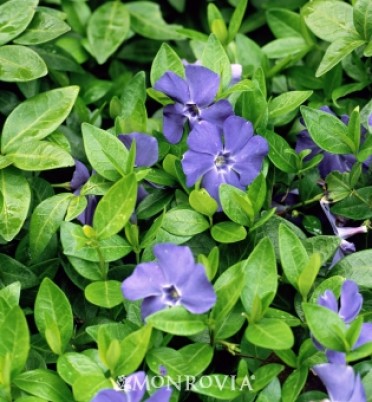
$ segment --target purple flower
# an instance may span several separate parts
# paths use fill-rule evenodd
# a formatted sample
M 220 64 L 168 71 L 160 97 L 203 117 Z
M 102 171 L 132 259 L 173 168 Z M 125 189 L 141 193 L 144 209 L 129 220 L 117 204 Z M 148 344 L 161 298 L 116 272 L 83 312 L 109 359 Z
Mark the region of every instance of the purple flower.
M 313 369 L 323 383 L 327 390 L 327 392 L 331 402 L 366 402 L 367 400 L 365 391 L 359 374 L 355 374 L 353 368 L 350 366 L 338 364 L 325 363 L 327 364 L 320 364 L 313 367 Z
M 337 313 L 342 320 L 349 326 L 357 317 L 363 304 L 363 298 L 359 291 L 357 284 L 351 280 L 345 280 L 341 289 L 340 301 L 339 304 L 334 294 L 331 290 L 326 290 L 317 300 L 318 304 Z M 350 346 L 354 349 L 368 342 L 372 342 L 372 323 L 363 323 L 359 336 L 355 344 Z M 345 358 L 343 353 L 334 351 L 325 351 L 329 362 L 334 363 L 345 363 Z M 319 349 L 324 349 L 319 342 L 315 340 L 315 346 Z
M 72 178 L 70 182 L 70 186 L 74 193 L 72 194 L 79 195 L 82 187 L 89 179 L 91 175 L 88 169 L 81 161 L 75 160 L 75 169 Z M 85 209 L 77 218 L 83 225 L 92 225 L 93 218 L 94 212 L 98 202 L 97 196 L 93 195 L 87 195 L 87 205 Z
M 318 166 L 321 177 L 324 178 L 333 171 L 346 172 L 351 170 L 356 160 L 355 156 L 351 154 L 338 155 L 329 153 L 317 146 L 312 139 L 307 129 L 305 129 L 299 133 L 297 137 L 296 150 L 298 153 L 306 149 L 310 149 L 311 154 L 306 157 L 305 160 L 313 158 L 316 154 L 323 154 L 323 159 Z M 343 114 L 340 119 L 346 126 L 349 121 L 349 116 Z M 324 106 L 319 109 L 325 112 L 334 115 L 333 111 L 327 106 Z M 364 167 L 368 167 L 371 161 L 371 158 L 369 158 L 363 162 Z M 363 126 L 361 128 L 362 142 L 366 132 Z
M 252 124 L 241 117 L 231 116 L 224 121 L 222 130 L 208 122 L 203 122 L 193 128 L 187 140 L 189 150 L 184 154 L 182 162 L 183 170 L 187 178 L 187 186 L 193 186 L 197 180 L 202 179 L 201 184 L 213 198 L 219 201 L 219 187 L 223 182 L 244 190 L 260 172 L 263 160 L 268 152 L 268 142 L 262 137 L 254 134 Z
M 98 392 L 92 400 L 91 402 L 140 402 L 145 394 L 146 388 L 146 378 L 145 373 L 141 371 L 128 376 L 125 380 L 124 390 L 105 389 Z M 146 400 L 148 402 L 168 402 L 170 399 L 172 392 L 173 391 L 169 388 L 162 387 Z
M 136 154 L 135 165 L 138 167 L 149 167 L 153 165 L 157 162 L 159 153 L 158 148 L 158 143 L 155 137 L 142 133 L 135 132 L 128 134 L 121 134 L 117 136 L 123 143 L 127 149 L 130 149 L 132 142 L 135 141 L 136 145 Z
M 130 300 L 144 299 L 142 305 L 142 316 L 144 318 L 153 313 L 167 307 L 181 305 L 190 312 L 200 314 L 208 311 L 216 303 L 216 296 L 213 287 L 207 278 L 203 265 L 196 263 L 189 247 L 170 244 L 165 243 L 154 246 L 154 254 L 157 260 L 152 262 L 146 262 L 138 264 L 131 276 L 124 280 L 122 286 L 122 290 L 124 297 Z
M 214 102 L 220 83 L 220 79 L 218 75 L 212 71 L 202 66 L 194 65 L 187 65 L 185 69 L 186 80 L 171 72 L 166 72 L 154 85 L 155 89 L 162 92 L 177 103 L 164 106 L 163 123 L 163 131 L 165 136 L 170 143 L 178 143 L 181 139 L 185 122 L 188 120 L 191 128 L 202 121 L 207 121 L 217 126 L 221 126 L 224 120 L 234 113 L 231 104 L 226 100 L 221 100 Z
M 333 258 L 333 259 L 329 268 L 333 268 L 339 260 L 341 260 L 345 255 L 356 251 L 354 243 L 347 241 L 346 239 L 356 234 L 367 233 L 368 230 L 366 225 L 361 226 L 357 227 L 341 227 L 336 224 L 337 220 L 335 216 L 331 213 L 330 208 L 330 203 L 324 196 L 320 201 L 320 205 L 328 220 L 330 224 L 335 235 L 341 239 L 341 243 Z

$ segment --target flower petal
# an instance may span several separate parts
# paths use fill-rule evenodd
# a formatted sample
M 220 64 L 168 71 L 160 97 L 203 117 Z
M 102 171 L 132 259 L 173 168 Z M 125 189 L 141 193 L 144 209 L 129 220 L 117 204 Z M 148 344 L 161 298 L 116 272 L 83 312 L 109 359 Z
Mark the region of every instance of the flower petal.
M 338 303 L 336 298 L 334 294 L 331 290 L 326 290 L 323 294 L 318 297 L 317 302 L 319 305 L 327 308 L 337 313 L 338 313 Z
M 200 110 L 200 120 L 207 121 L 217 126 L 222 128 L 224 121 L 230 116 L 234 114 L 232 106 L 229 101 L 225 100 L 220 100 L 208 107 Z
M 214 100 L 218 90 L 220 82 L 220 78 L 216 73 L 205 67 L 196 65 L 186 65 L 185 70 L 186 80 L 188 84 L 190 93 L 190 102 L 194 103 L 200 107 L 205 107 L 211 104 Z
M 153 165 L 157 162 L 158 158 L 158 143 L 156 138 L 146 134 L 142 133 L 134 132 L 134 133 L 123 135 L 119 135 L 118 137 L 124 144 L 129 150 L 134 139 L 136 146 L 136 156 L 135 163 L 137 167 L 149 167 Z
M 154 85 L 154 89 L 158 91 L 162 92 L 173 100 L 182 104 L 186 103 L 190 100 L 190 96 L 189 87 L 187 83 L 184 79 L 172 72 L 166 72 Z
M 163 298 L 159 296 L 149 296 L 144 299 L 141 306 L 141 314 L 143 319 L 144 319 L 148 316 L 167 307 L 167 304 L 165 304 Z
M 346 357 L 345 353 L 331 350 L 327 350 L 326 353 L 327 358 L 329 363 L 336 364 L 342 364 L 346 365 Z
M 92 402 L 128 402 L 128 401 L 127 397 L 123 391 L 118 391 L 111 389 L 107 389 L 105 390 L 99 391 L 91 401 Z
M 181 139 L 183 134 L 183 127 L 187 119 L 183 114 L 183 110 L 182 106 L 178 104 L 172 105 L 165 105 L 163 113 L 163 132 L 165 137 L 170 143 L 174 144 L 178 143 Z
M 297 136 L 297 140 L 295 150 L 298 154 L 299 153 L 304 150 L 307 149 L 311 150 L 311 154 L 306 157 L 305 160 L 307 160 L 322 152 L 322 151 L 313 141 L 310 136 L 308 131 L 306 130 L 302 130 Z
M 81 222 L 84 225 L 92 225 L 94 213 L 98 203 L 98 197 L 94 195 L 88 195 L 87 198 L 87 204 L 86 208 L 77 218 L 77 220 Z
M 193 271 L 195 264 L 194 257 L 189 247 L 185 246 L 180 246 L 169 243 L 154 245 L 153 251 L 164 277 L 162 284 L 163 286 L 168 285 L 174 285 L 180 289 L 183 282 L 184 283 Z
M 372 342 L 372 323 L 364 323 L 362 326 L 361 331 L 358 338 L 357 342 L 353 345 L 353 349 L 355 349 L 365 344 L 365 343 Z
M 145 372 L 139 371 L 125 378 L 125 392 L 128 398 L 128 402 L 140 402 L 145 394 L 146 388 L 146 377 Z
M 181 162 L 183 170 L 186 176 L 186 184 L 190 187 L 194 185 L 197 180 L 201 178 L 204 174 L 214 167 L 214 161 L 215 157 L 211 155 L 200 153 L 190 150 L 185 153 Z
M 197 263 L 187 279 L 180 288 L 182 293 L 181 300 L 181 304 L 189 311 L 196 314 L 200 314 L 205 312 L 212 308 L 216 302 L 216 295 L 214 290 L 206 275 L 204 266 Z
M 253 128 L 252 123 L 248 121 L 241 117 L 235 116 L 230 116 L 224 121 L 223 125 L 223 129 L 225 144 L 225 151 L 229 152 L 235 156 L 242 148 L 244 148 L 253 135 L 254 131 Z
M 75 159 L 75 169 L 73 173 L 72 178 L 70 182 L 71 189 L 74 190 L 80 189 L 88 180 L 90 178 L 90 174 L 88 168 L 83 163 L 78 160 Z
M 363 385 L 359 374 L 356 374 L 354 385 L 354 389 L 350 398 L 347 402 L 367 402 L 367 396 Z
M 162 293 L 162 286 L 165 280 L 162 271 L 156 262 L 145 262 L 137 265 L 131 276 L 130 276 L 124 280 L 121 287 L 124 297 L 129 300 L 136 300 L 145 298 L 151 296 L 160 296 Z
M 151 397 L 146 400 L 146 402 L 169 402 L 170 399 L 172 394 L 172 390 L 171 388 L 163 387 L 156 391 Z
M 189 148 L 197 152 L 204 153 L 216 156 L 218 154 L 223 150 L 223 145 L 222 141 L 221 132 L 216 126 L 208 122 L 203 121 L 193 127 L 189 134 L 187 141 Z
M 321 177 L 325 178 L 331 171 L 347 172 L 351 170 L 357 159 L 352 155 L 337 155 L 324 152 L 324 156 L 323 160 L 319 163 L 319 170 Z
M 351 323 L 357 316 L 361 309 L 363 302 L 363 297 L 359 292 L 358 285 L 354 282 L 350 280 L 345 280 L 342 286 L 340 300 L 340 306 L 339 315 L 345 322 L 347 324 Z
M 351 366 L 327 363 L 325 364 L 320 364 L 313 367 L 313 369 L 319 377 L 325 386 L 327 390 L 329 396 L 333 402 L 349 402 L 350 398 L 353 393 L 355 384 L 355 374 Z

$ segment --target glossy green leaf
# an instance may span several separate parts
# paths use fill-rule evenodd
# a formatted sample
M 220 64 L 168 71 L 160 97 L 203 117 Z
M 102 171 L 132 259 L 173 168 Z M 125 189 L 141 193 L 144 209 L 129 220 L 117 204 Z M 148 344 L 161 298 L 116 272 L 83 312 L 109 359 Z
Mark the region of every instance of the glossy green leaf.
M 194 235 L 205 231 L 209 227 L 209 223 L 203 215 L 193 210 L 185 208 L 180 209 L 173 209 L 165 214 L 162 227 L 167 231 L 175 235 L 187 236 L 188 235 Z
M 167 43 L 163 43 L 155 57 L 151 66 L 150 77 L 150 81 L 152 85 L 166 72 L 171 71 L 180 76 L 184 78 L 184 66 L 181 59 L 177 54 Z
M 277 39 L 270 42 L 262 47 L 262 52 L 270 59 L 277 59 L 289 57 L 293 58 L 298 55 L 305 54 L 310 49 L 309 46 L 303 38 L 297 36 L 295 37 L 289 37 Z
M 121 2 L 113 1 L 109 1 L 97 8 L 93 13 L 89 19 L 87 27 L 88 49 L 100 64 L 105 63 L 110 56 L 115 52 L 125 39 L 129 32 L 130 22 L 130 18 L 128 10 Z
M 61 355 L 69 343 L 73 333 L 73 318 L 72 309 L 68 299 L 64 292 L 53 282 L 49 278 L 45 278 L 41 284 L 35 302 L 35 321 L 39 331 L 46 339 L 50 347 L 54 353 Z
M 186 336 L 194 335 L 206 329 L 207 328 L 205 319 L 203 316 L 190 313 L 180 306 L 178 306 L 156 312 L 146 318 L 146 322 L 150 324 L 155 328 L 171 334 Z
M 242 226 L 234 222 L 227 221 L 225 222 L 220 222 L 212 226 L 211 231 L 211 235 L 213 239 L 221 243 L 234 243 L 245 239 L 247 235 L 246 229 Z
M 5 254 L 0 254 L 0 267 L 1 265 L 0 277 L 2 281 L 5 285 L 10 285 L 16 281 L 20 283 L 22 289 L 27 289 L 36 286 L 39 282 L 38 277 L 27 267 L 18 261 L 9 256 Z
M 44 43 L 52 40 L 71 30 L 70 26 L 63 21 L 59 18 L 50 13 L 41 11 L 37 11 L 34 16 L 33 19 L 24 32 L 18 37 L 13 41 L 16 43 L 22 45 L 34 45 Z
M 255 213 L 252 203 L 245 192 L 235 187 L 228 184 L 222 184 L 219 188 L 219 192 L 221 205 L 224 212 L 230 220 L 240 225 L 247 226 L 251 226 Z
M 41 254 L 47 246 L 53 235 L 55 234 L 64 218 L 67 209 L 73 195 L 66 193 L 62 193 L 48 198 L 39 204 L 34 210 L 31 218 L 30 227 L 30 238 L 29 242 L 30 246 L 30 251 L 33 259 L 36 260 Z
M 300 15 L 290 10 L 283 8 L 270 8 L 267 12 L 267 22 L 271 30 L 276 38 L 297 37 L 302 37 L 301 28 L 301 20 Z
M 316 278 L 321 267 L 321 257 L 319 253 L 316 253 L 311 255 L 307 264 L 301 273 L 298 278 L 298 284 L 297 286 L 300 293 L 305 300 L 312 287 Z
M 254 249 L 247 260 L 244 267 L 244 285 L 241 296 L 241 299 L 249 320 L 251 322 L 259 320 L 261 316 L 253 316 L 253 307 L 254 299 L 257 297 L 262 301 L 262 315 L 263 315 L 273 300 L 276 293 L 278 284 L 276 262 L 274 249 L 270 239 L 266 238 L 261 240 Z
M 372 38 L 372 3 L 368 0 L 359 0 L 354 3 L 353 9 L 353 20 L 355 28 L 362 38 L 368 41 Z
M 306 100 L 312 95 L 313 91 L 288 91 L 270 100 L 268 105 L 269 111 L 269 118 L 275 118 L 291 112 L 301 105 Z
M 0 5 L 0 46 L 8 42 L 23 32 L 31 21 L 35 13 L 38 0 L 10 0 Z
M 109 238 L 119 232 L 125 225 L 128 221 L 134 210 L 137 197 L 137 183 L 134 173 L 122 178 L 113 185 L 99 202 L 96 208 L 93 221 L 93 226 L 97 233 L 98 238 L 101 240 Z
M 230 42 L 234 39 L 238 32 L 243 20 L 247 6 L 248 2 L 248 0 L 239 0 L 236 5 L 236 7 L 229 23 L 228 32 L 228 42 Z
M 3 357 L 8 355 L 10 359 L 10 374 L 13 376 L 19 373 L 23 370 L 26 363 L 30 347 L 30 334 L 25 316 L 21 308 L 16 306 L 9 311 L 0 324 L 1 337 L 0 348 L 0 356 Z
M 14 384 L 20 389 L 30 394 L 51 402 L 71 402 L 73 399 L 70 389 L 56 373 L 50 370 L 44 369 L 35 369 L 23 373 L 14 378 Z
M 234 387 L 230 376 L 219 374 L 213 374 L 201 377 L 192 387 L 193 392 L 222 400 L 231 401 L 240 396 L 242 391 L 239 386 Z
M 20 231 L 26 219 L 31 200 L 31 193 L 29 185 L 25 177 L 18 171 L 11 167 L 10 167 L 0 170 L 0 236 L 2 237 L 7 241 L 11 241 Z
M 185 360 L 185 356 L 178 351 L 175 350 L 168 347 L 161 347 L 157 348 L 152 348 L 146 356 L 146 362 L 150 368 L 154 373 L 159 374 L 159 369 L 162 365 L 167 371 L 167 375 L 173 380 L 179 382 L 185 381 L 185 377 L 188 373 L 188 368 Z
M 208 216 L 212 216 L 218 210 L 218 205 L 214 198 L 211 197 L 207 191 L 203 188 L 191 191 L 189 198 L 189 202 L 192 208 L 201 213 Z
M 213 356 L 213 348 L 209 344 L 203 343 L 194 343 L 185 346 L 178 351 L 183 356 L 189 375 L 198 376 L 208 367 L 212 360 Z
M 294 336 L 289 326 L 281 320 L 272 318 L 265 318 L 256 323 L 249 324 L 247 330 L 245 331 L 245 335 L 249 342 L 257 346 L 273 350 L 281 350 L 290 349 L 294 343 Z
M 257 369 L 254 373 L 254 376 L 253 389 L 256 393 L 257 392 L 266 386 L 277 376 L 282 372 L 284 368 L 283 365 L 278 364 L 274 363 L 270 363 L 272 364 L 267 364 L 263 365 Z
M 8 117 L 5 122 L 1 140 L 2 152 L 7 153 L 15 150 L 26 141 L 33 140 L 40 140 L 46 137 L 54 131 L 66 118 L 70 112 L 73 106 L 77 96 L 79 88 L 76 85 L 67 87 L 55 89 L 39 94 L 25 101 L 16 107 Z
M 372 187 L 366 187 L 356 190 L 354 190 L 351 195 L 350 195 L 334 205 L 332 208 L 332 212 L 339 215 L 352 219 L 359 220 L 368 219 L 372 217 Z
M 88 159 L 93 168 L 102 176 L 108 180 L 115 181 L 121 177 L 121 173 L 128 157 L 128 152 L 124 145 L 118 138 L 111 134 L 90 124 L 84 123 L 82 127 L 85 151 Z
M 282 396 L 283 400 L 290 402 L 295 402 L 302 390 L 305 385 L 308 375 L 308 370 L 305 366 L 301 368 L 293 371 L 288 377 L 283 385 L 282 392 Z
M 93 304 L 102 307 L 107 308 L 111 308 L 117 306 L 123 302 L 123 296 L 121 290 L 121 283 L 113 280 L 107 281 L 97 281 L 90 284 L 85 288 L 85 296 L 88 301 Z

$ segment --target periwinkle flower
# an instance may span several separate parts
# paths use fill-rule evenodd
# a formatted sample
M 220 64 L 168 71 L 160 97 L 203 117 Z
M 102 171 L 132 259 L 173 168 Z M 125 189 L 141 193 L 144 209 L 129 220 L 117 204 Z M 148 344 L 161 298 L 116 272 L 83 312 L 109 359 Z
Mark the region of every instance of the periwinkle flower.
M 79 195 L 82 187 L 89 179 L 91 175 L 87 167 L 81 162 L 75 159 L 75 169 L 73 173 L 72 178 L 70 182 L 70 186 L 74 193 L 72 194 Z M 93 218 L 94 212 L 98 202 L 97 196 L 93 195 L 87 195 L 87 205 L 85 209 L 77 218 L 83 225 L 92 225 Z
M 196 263 L 189 247 L 185 246 L 179 246 L 172 244 L 165 243 L 154 246 L 154 254 L 157 261 L 140 263 L 135 269 L 131 276 L 124 280 L 122 287 L 122 291 L 125 298 L 129 300 L 136 300 L 143 299 L 142 308 L 142 316 L 144 318 L 151 314 L 164 308 L 181 305 L 189 311 L 196 314 L 200 314 L 208 311 L 216 303 L 216 296 L 213 287 L 207 278 L 203 264 Z
M 126 377 L 125 381 L 124 390 L 107 389 L 99 391 L 91 401 L 92 402 L 141 402 L 146 390 L 146 382 L 145 373 L 141 371 Z M 163 387 L 158 390 L 151 396 L 144 401 L 148 402 L 168 402 L 173 391 L 169 388 Z
M 226 100 L 221 100 L 214 102 L 220 83 L 220 79 L 218 75 L 207 68 L 197 65 L 187 65 L 185 68 L 185 79 L 172 72 L 167 72 L 155 83 L 154 88 L 164 93 L 177 103 L 164 106 L 163 119 L 163 129 L 164 135 L 170 143 L 177 143 L 181 140 L 183 132 L 183 127 L 186 121 L 189 121 L 190 127 L 192 128 L 202 121 L 207 121 L 217 126 L 221 126 L 224 120 L 234 113 L 231 104 Z
M 337 220 L 330 210 L 330 203 L 324 196 L 320 201 L 320 205 L 328 220 L 330 224 L 335 235 L 341 239 L 341 243 L 333 258 L 332 262 L 329 268 L 331 269 L 340 260 L 347 254 L 352 253 L 356 251 L 354 243 L 347 241 L 346 239 L 354 235 L 363 233 L 367 233 L 368 230 L 366 224 L 358 227 L 343 227 L 337 225 Z
M 119 141 L 120 139 L 127 149 L 130 149 L 132 142 L 135 141 L 136 147 L 136 152 L 135 165 L 138 167 L 151 167 L 157 162 L 159 153 L 158 148 L 158 144 L 157 139 L 153 137 L 144 133 L 134 132 L 129 134 L 122 134 L 118 135 Z
M 262 137 L 254 134 L 253 127 L 251 123 L 238 116 L 229 116 L 223 124 L 222 130 L 210 123 L 203 122 L 193 128 L 189 135 L 187 142 L 189 149 L 184 155 L 182 161 L 182 167 L 187 179 L 187 186 L 192 186 L 201 178 L 201 186 L 205 188 L 211 196 L 219 202 L 219 186 L 224 183 L 234 186 L 243 190 L 256 178 L 261 169 L 264 157 L 268 154 L 268 142 Z
M 331 402 L 366 402 L 367 400 L 366 394 L 359 374 L 356 374 L 351 366 L 340 364 L 325 363 L 314 366 L 313 369 L 325 386 Z
M 357 160 L 353 154 L 332 154 L 321 149 L 312 139 L 307 129 L 303 129 L 298 135 L 295 149 L 298 153 L 306 149 L 310 150 L 312 152 L 305 159 L 309 159 L 319 154 L 323 154 L 323 158 L 318 166 L 321 177 L 324 178 L 333 171 L 346 172 L 350 171 Z M 349 121 L 349 116 L 343 114 L 340 119 L 346 126 Z M 334 115 L 333 111 L 327 106 L 324 106 L 319 109 L 325 112 Z M 363 166 L 367 168 L 371 162 L 371 158 L 369 158 L 363 162 Z M 362 143 L 366 132 L 365 128 L 361 127 Z

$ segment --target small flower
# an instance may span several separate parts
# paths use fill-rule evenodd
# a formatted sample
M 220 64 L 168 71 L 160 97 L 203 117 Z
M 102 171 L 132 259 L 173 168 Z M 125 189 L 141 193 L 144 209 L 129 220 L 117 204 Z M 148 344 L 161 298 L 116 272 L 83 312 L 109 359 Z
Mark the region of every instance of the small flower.
M 81 161 L 75 160 L 75 169 L 72 178 L 70 182 L 70 186 L 74 193 L 72 194 L 79 195 L 82 187 L 88 181 L 91 176 L 88 169 Z M 83 225 L 92 225 L 93 218 L 94 212 L 98 202 L 97 196 L 93 195 L 87 195 L 87 205 L 85 209 L 77 218 Z
M 124 297 L 130 300 L 144 299 L 142 305 L 142 316 L 144 318 L 153 313 L 167 307 L 181 305 L 190 312 L 200 314 L 209 310 L 216 303 L 216 296 L 212 285 L 207 279 L 203 265 L 196 263 L 189 247 L 170 244 L 159 244 L 154 247 L 154 254 L 157 260 L 152 262 L 141 263 L 137 265 L 132 275 L 123 281 L 122 290 Z
M 186 80 L 171 72 L 166 72 L 154 85 L 155 89 L 162 92 L 177 103 L 165 106 L 163 117 L 163 131 L 165 136 L 170 143 L 178 143 L 181 139 L 185 122 L 188 120 L 191 128 L 202 121 L 207 121 L 215 125 L 220 126 L 227 117 L 233 114 L 233 110 L 231 104 L 226 100 L 220 100 L 214 103 L 214 100 L 218 91 L 220 80 L 219 76 L 212 71 L 202 66 L 194 65 L 186 65 L 185 70 Z
M 296 150 L 298 153 L 306 149 L 311 150 L 311 154 L 306 157 L 305 160 L 313 158 L 316 154 L 323 154 L 324 156 L 318 167 L 321 177 L 324 178 L 333 171 L 346 172 L 351 170 L 356 161 L 355 155 L 349 154 L 345 154 L 341 155 L 337 154 L 332 154 L 323 150 L 314 143 L 307 129 L 305 129 L 299 133 L 297 137 Z M 349 121 L 349 116 L 343 114 L 340 119 L 346 126 Z M 333 111 L 327 106 L 324 106 L 319 109 L 325 112 L 334 115 Z M 369 158 L 363 162 L 363 166 L 367 168 L 371 162 L 371 158 Z M 361 128 L 362 143 L 365 137 L 366 131 L 364 127 Z
M 347 241 L 346 239 L 356 234 L 367 233 L 368 229 L 366 225 L 364 225 L 357 227 L 342 227 L 337 225 L 337 220 L 335 216 L 331 213 L 330 208 L 330 203 L 324 196 L 320 201 L 320 205 L 328 220 L 330 224 L 335 235 L 341 239 L 341 243 L 333 258 L 332 262 L 329 268 L 331 269 L 340 260 L 347 254 L 352 253 L 356 251 L 354 243 Z
M 187 141 L 189 149 L 184 155 L 182 162 L 183 170 L 187 178 L 187 186 L 193 186 L 197 180 L 202 179 L 201 184 L 213 198 L 219 201 L 219 187 L 223 182 L 244 190 L 243 189 L 253 181 L 260 172 L 264 158 L 268 152 L 268 142 L 262 137 L 254 134 L 252 124 L 241 117 L 231 116 L 225 120 L 222 131 L 212 124 L 203 121 L 191 131 Z
M 141 402 L 146 390 L 145 384 L 146 385 L 145 373 L 141 371 L 126 377 L 125 381 L 124 390 L 107 389 L 99 391 L 91 401 L 92 402 Z M 151 396 L 144 401 L 148 402 L 169 402 L 172 392 L 170 388 L 163 387 L 158 390 Z
M 327 392 L 331 402 L 366 402 L 367 400 L 366 394 L 359 374 L 356 374 L 351 366 L 340 364 L 325 363 L 314 366 L 313 369 L 323 383 L 327 390 Z
M 136 145 L 136 154 L 135 165 L 138 167 L 150 167 L 156 163 L 158 159 L 159 154 L 158 147 L 158 143 L 155 137 L 142 133 L 134 132 L 129 134 L 122 134 L 118 135 L 119 140 L 120 139 L 127 149 L 130 149 L 132 142 L 135 141 Z

